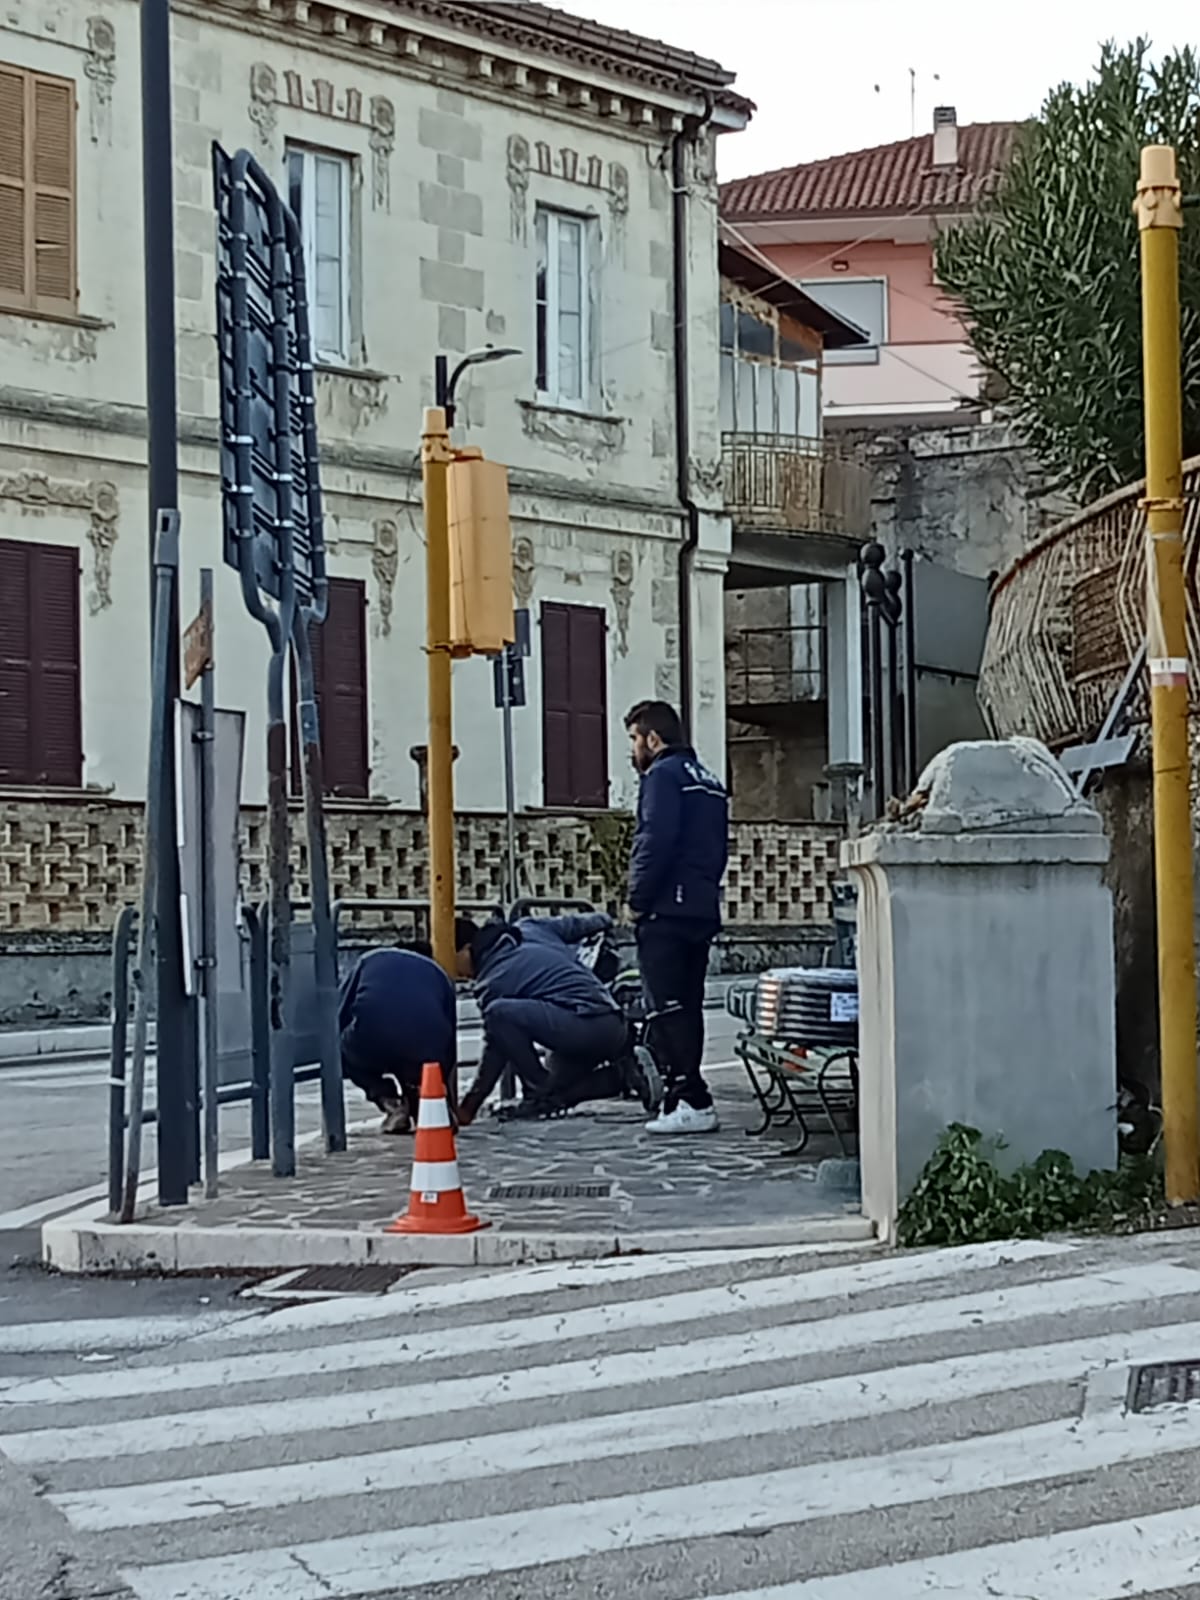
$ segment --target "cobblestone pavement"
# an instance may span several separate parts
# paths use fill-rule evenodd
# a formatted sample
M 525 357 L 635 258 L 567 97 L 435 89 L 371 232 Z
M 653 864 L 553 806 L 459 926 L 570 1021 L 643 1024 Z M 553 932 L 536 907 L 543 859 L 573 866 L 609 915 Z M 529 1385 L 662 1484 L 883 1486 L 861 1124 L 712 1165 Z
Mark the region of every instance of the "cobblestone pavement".
M 785 1130 L 756 1139 L 747 1132 L 758 1123 L 757 1107 L 739 1070 L 725 1069 L 710 1077 L 723 1123 L 718 1134 L 688 1139 L 651 1138 L 641 1108 L 630 1102 L 599 1102 L 563 1119 L 542 1123 L 499 1123 L 487 1117 L 458 1137 L 458 1156 L 468 1203 L 498 1230 L 571 1234 L 613 1229 L 622 1232 L 772 1223 L 859 1210 L 849 1195 L 827 1192 L 815 1183 L 818 1160 L 838 1154 L 831 1140 L 814 1135 L 803 1159 L 780 1154 L 790 1144 Z M 322 1228 L 376 1232 L 407 1207 L 412 1138 L 383 1138 L 373 1128 L 352 1133 L 348 1153 L 332 1156 L 307 1148 L 299 1153 L 296 1180 L 274 1180 L 266 1163 L 238 1169 L 222 1178 L 222 1195 L 214 1202 L 199 1201 L 184 1211 L 151 1209 L 146 1216 L 158 1225 L 206 1228 Z

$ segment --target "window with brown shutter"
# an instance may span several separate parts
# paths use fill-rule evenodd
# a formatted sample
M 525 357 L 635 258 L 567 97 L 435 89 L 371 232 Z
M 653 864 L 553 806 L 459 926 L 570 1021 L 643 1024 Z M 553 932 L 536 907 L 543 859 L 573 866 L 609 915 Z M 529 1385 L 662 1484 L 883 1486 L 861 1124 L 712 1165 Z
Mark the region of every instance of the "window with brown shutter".
M 80 787 L 82 780 L 80 669 L 79 557 L 75 549 L 0 539 L 0 761 L 0 784 Z
M 310 633 L 321 742 L 325 793 L 338 798 L 366 798 L 369 793 L 369 781 L 366 649 L 366 588 L 360 580 L 330 579 L 327 616 L 323 624 L 311 626 Z M 293 668 L 293 697 L 291 782 L 294 795 L 302 792 L 303 767 L 297 703 L 297 682 Z
M 75 88 L 72 82 L 0 64 L 0 308 L 73 313 L 76 308 L 75 167 Z
M 609 798 L 607 699 L 607 626 L 603 609 L 545 602 L 541 612 L 544 804 L 551 807 L 607 808 Z

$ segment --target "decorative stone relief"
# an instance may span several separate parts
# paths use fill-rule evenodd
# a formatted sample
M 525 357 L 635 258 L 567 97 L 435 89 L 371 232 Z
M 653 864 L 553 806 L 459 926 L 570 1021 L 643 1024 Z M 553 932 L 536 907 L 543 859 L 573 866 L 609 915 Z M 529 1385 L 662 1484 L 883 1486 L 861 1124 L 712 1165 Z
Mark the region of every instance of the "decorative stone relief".
M 604 164 L 599 156 L 582 154 L 569 146 L 554 148 L 546 141 L 537 141 L 533 148 L 533 167 L 539 175 L 558 178 L 564 181 L 603 192 L 622 187 L 624 192 L 624 210 L 628 209 L 629 178 L 626 169 L 618 163 L 610 164 L 606 183 Z M 513 182 L 512 172 L 515 152 L 521 154 L 526 173 L 530 167 L 530 147 L 526 140 L 514 134 L 508 142 L 510 188 Z
M 94 614 L 111 605 L 111 557 L 118 533 L 119 497 L 116 486 L 106 479 L 81 482 L 53 479 L 42 473 L 25 471 L 0 478 L 0 500 L 7 499 L 35 510 L 64 509 L 84 511 L 89 515 L 88 538 L 93 550 L 93 583 L 88 609 Z
M 628 637 L 632 592 L 635 569 L 632 553 L 626 548 L 619 548 L 614 552 L 612 562 L 612 582 L 611 591 L 617 623 L 618 639 L 618 652 L 623 658 L 629 651 Z
M 623 450 L 625 441 L 623 419 L 615 417 L 598 417 L 521 402 L 523 432 L 526 436 L 577 460 L 581 459 L 597 463 L 607 462 Z
M 535 554 L 533 543 L 529 537 L 521 535 L 513 543 L 513 575 L 514 595 L 519 607 L 527 608 L 531 605 L 534 586 Z
M 373 525 L 372 571 L 377 584 L 381 635 L 390 636 L 394 589 L 399 563 L 399 545 L 397 525 L 392 519 L 377 519 Z
M 88 536 L 93 550 L 93 591 L 89 599 L 89 610 L 95 614 L 111 605 L 111 576 L 112 552 L 117 538 L 119 506 L 117 488 L 110 482 L 102 481 L 91 484 L 93 495 Z
M 111 109 L 112 95 L 116 77 L 116 39 L 114 27 L 108 17 L 94 16 L 88 19 L 86 28 L 87 50 L 83 72 L 92 85 L 90 101 L 90 134 L 93 142 L 111 144 L 112 134 Z
M 523 136 L 514 134 L 507 140 L 507 179 L 511 197 L 510 206 L 511 236 L 516 242 L 525 243 L 527 236 L 527 199 L 530 177 L 530 144 Z
M 699 459 L 693 456 L 690 462 L 690 471 L 694 487 L 700 490 L 706 498 L 723 500 L 724 488 L 724 477 L 721 461 L 716 458 Z
M 620 163 L 611 163 L 609 167 L 609 206 L 612 225 L 610 240 L 611 249 L 616 259 L 623 260 L 625 255 L 626 227 L 630 201 L 630 183 L 628 170 Z
M 267 64 L 260 62 L 251 67 L 249 118 L 258 131 L 260 142 L 265 146 L 270 146 L 277 123 L 278 82 L 274 69 Z
M 347 396 L 352 428 L 356 430 L 363 428 L 386 414 L 388 402 L 386 380 L 381 377 L 355 377 L 348 382 Z
M 369 141 L 372 155 L 373 188 L 372 192 L 373 204 L 376 209 L 390 209 L 390 160 L 395 144 L 396 122 L 394 105 L 390 99 L 377 95 L 370 101 L 370 116 L 371 132 Z

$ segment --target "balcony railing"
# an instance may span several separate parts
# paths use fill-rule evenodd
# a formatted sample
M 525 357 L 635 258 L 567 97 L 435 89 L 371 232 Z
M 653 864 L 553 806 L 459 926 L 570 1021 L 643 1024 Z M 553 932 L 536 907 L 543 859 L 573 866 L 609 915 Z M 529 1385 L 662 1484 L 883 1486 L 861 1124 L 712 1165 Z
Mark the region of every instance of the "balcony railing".
M 790 626 L 743 628 L 727 633 L 725 646 L 726 700 L 731 711 L 747 712 L 754 708 L 791 706 L 801 702 L 817 702 L 825 697 L 825 628 L 821 623 Z
M 870 529 L 871 474 L 868 465 L 856 454 L 826 440 L 773 435 L 726 433 L 723 444 L 725 498 L 735 529 L 840 535 L 855 540 L 866 539 Z

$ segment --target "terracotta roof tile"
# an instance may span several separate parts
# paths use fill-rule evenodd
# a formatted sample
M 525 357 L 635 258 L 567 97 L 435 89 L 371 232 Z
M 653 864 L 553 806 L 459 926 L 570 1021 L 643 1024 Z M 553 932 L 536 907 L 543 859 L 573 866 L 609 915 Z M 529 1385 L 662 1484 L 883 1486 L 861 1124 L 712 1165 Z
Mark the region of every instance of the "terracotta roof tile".
M 733 181 L 721 187 L 721 211 L 728 217 L 748 220 L 816 213 L 824 215 L 931 212 L 969 209 L 984 195 L 1008 161 L 1020 123 L 998 122 L 965 125 L 958 129 L 959 166 L 936 169 L 932 166 L 933 134 Z

